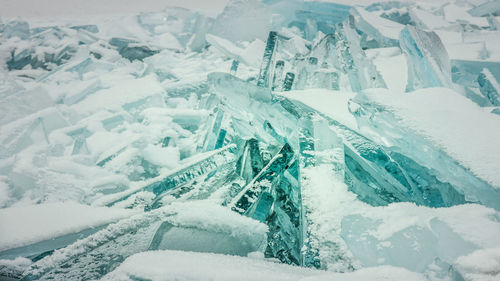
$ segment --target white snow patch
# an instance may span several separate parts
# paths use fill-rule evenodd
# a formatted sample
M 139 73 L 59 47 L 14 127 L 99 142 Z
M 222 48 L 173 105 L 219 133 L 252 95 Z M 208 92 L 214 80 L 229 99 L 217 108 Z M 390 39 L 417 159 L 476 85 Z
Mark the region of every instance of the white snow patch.
M 489 281 L 500 280 L 500 248 L 496 247 L 498 248 L 493 248 L 481 250 L 476 251 L 466 256 L 458 258 L 454 266 L 466 280 L 485 281 Z
M 391 267 L 385 267 L 367 268 L 353 273 L 328 273 L 323 271 L 277 263 L 251 258 L 215 254 L 173 251 L 156 251 L 135 254 L 124 261 L 116 270 L 105 276 L 102 280 L 128 280 L 132 276 L 156 281 L 181 280 L 214 280 L 223 281 L 227 280 L 262 281 L 270 280 L 274 281 L 313 280 L 343 280 L 347 281 L 362 280 L 425 280 L 422 275 L 399 268 Z

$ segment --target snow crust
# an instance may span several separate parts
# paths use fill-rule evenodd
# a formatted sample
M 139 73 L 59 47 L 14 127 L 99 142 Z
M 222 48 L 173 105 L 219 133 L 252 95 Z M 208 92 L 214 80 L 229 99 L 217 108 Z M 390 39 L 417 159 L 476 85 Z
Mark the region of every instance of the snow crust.
M 93 207 L 72 202 L 58 202 L 56 203 L 51 203 L 13 207 L 5 209 L 0 209 L 0 223 L 2 231 L 0 231 L 0 251 L 22 246 L 90 228 L 91 228 L 114 222 L 133 215 L 136 211 L 115 208 L 97 207 Z

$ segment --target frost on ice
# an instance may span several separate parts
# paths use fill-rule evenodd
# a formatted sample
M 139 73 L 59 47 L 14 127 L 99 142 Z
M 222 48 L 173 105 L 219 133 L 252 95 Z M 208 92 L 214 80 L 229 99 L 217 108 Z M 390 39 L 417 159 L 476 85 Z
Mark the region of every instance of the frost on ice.
M 500 130 L 500 62 L 497 1 L 378 2 L 366 1 L 356 6 L 324 2 L 233 0 L 215 17 L 179 6 L 135 15 L 95 16 L 82 19 L 1 19 L 0 33 L 0 278 L 19 280 L 176 280 L 180 278 L 226 280 L 490 280 L 499 279 L 500 215 Z

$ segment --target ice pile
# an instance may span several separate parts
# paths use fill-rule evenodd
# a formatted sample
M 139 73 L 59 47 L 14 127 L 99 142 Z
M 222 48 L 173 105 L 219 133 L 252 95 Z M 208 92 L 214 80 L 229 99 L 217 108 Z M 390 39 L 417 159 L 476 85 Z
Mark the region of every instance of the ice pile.
M 8 19 L 0 22 L 0 220 L 0 277 L 24 280 L 175 280 L 179 278 L 227 280 L 360 280 L 492 280 L 499 277 L 500 217 L 500 147 L 500 53 L 494 48 L 498 42 L 498 3 L 485 1 L 383 2 L 356 7 L 324 2 L 232 0 L 216 18 L 183 8 L 167 7 L 163 11 L 81 20 Z

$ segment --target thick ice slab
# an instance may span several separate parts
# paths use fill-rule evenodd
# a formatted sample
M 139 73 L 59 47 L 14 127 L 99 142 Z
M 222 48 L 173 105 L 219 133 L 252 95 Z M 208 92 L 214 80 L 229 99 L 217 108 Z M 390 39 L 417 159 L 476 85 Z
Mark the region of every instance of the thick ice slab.
M 1 252 L 9 249 L 26 245 L 71 233 L 75 233 L 88 228 L 96 227 L 128 217 L 134 214 L 134 211 L 113 208 L 97 207 L 92 207 L 75 203 L 46 203 L 48 204 L 33 205 L 21 207 L 15 207 L 0 209 L 0 223 L 2 226 L 2 231 L 0 234 L 0 256 L 2 256 Z
M 212 235 L 218 235 L 223 239 L 233 238 L 240 242 L 233 245 L 245 248 L 251 252 L 260 251 L 266 236 L 267 226 L 245 217 L 240 216 L 226 208 L 216 206 L 206 202 L 192 202 L 183 204 L 175 204 L 144 214 L 140 214 L 112 225 L 96 233 L 65 248 L 56 251 L 51 255 L 33 264 L 25 273 L 24 280 L 45 280 L 53 278 L 62 278 L 66 280 L 79 280 L 100 278 L 117 267 L 123 261 L 131 255 L 148 250 L 167 249 L 171 246 L 179 250 L 203 250 L 201 249 L 193 249 L 190 243 L 185 244 L 187 248 L 178 247 L 188 239 L 193 239 L 191 244 L 196 244 L 196 239 L 204 239 L 208 243 L 218 239 Z M 190 237 L 185 233 L 181 236 L 176 234 L 180 229 L 193 230 Z M 178 243 L 168 244 L 177 239 Z M 235 253 L 222 251 L 222 253 Z M 201 246 L 206 247 L 202 242 Z M 165 237 L 165 243 L 162 242 Z
M 366 97 L 373 102 L 390 106 L 391 110 L 399 119 L 401 124 L 430 140 L 466 168 L 470 169 L 472 173 L 497 188 L 500 186 L 500 178 L 498 177 L 496 161 L 500 155 L 496 145 L 488 141 L 500 137 L 495 129 L 498 125 L 499 120 L 497 116 L 484 111 L 474 103 L 452 90 L 441 88 L 418 90 L 408 95 L 401 96 L 396 93 L 371 91 Z M 448 125 L 455 123 L 460 124 L 460 129 L 456 130 Z M 466 117 L 463 112 L 468 112 Z

